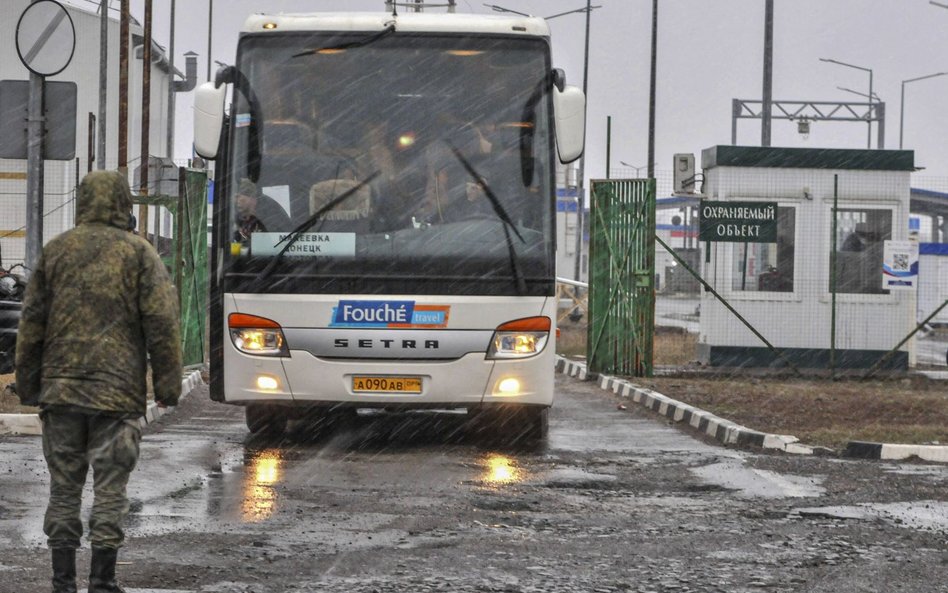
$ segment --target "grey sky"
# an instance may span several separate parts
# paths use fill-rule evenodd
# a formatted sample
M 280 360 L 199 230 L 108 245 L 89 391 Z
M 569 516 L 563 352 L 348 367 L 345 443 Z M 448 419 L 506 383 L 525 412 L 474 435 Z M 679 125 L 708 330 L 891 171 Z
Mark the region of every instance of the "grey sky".
M 868 94 L 869 78 L 866 72 L 818 61 L 821 56 L 874 69 L 873 89 L 887 105 L 886 148 L 898 148 L 901 80 L 948 70 L 948 10 L 931 5 L 925 0 L 775 0 L 774 99 L 785 100 L 863 101 L 863 97 L 837 90 L 838 85 Z M 759 99 L 761 95 L 764 0 L 660 0 L 656 142 L 657 170 L 670 170 L 674 152 L 697 153 L 710 145 L 730 143 L 732 98 Z M 612 115 L 612 171 L 623 161 L 643 167 L 647 159 L 648 90 L 651 5 L 650 0 L 594 0 L 603 7 L 592 13 L 588 99 L 587 178 L 605 176 L 606 117 Z M 948 114 L 944 105 L 948 92 L 948 75 L 906 85 L 904 148 L 916 150 L 916 165 L 926 168 L 924 176 L 948 177 Z M 215 2 L 213 59 L 232 63 L 238 31 L 247 15 L 253 12 L 296 12 L 383 9 L 383 0 L 219 0 Z M 827 122 L 812 124 L 809 140 L 803 140 L 791 122 L 774 121 L 773 146 L 866 148 L 867 124 Z M 551 20 L 555 66 L 565 68 L 569 83 L 582 85 L 585 15 L 578 13 Z M 200 80 L 205 78 L 207 39 L 207 0 L 178 0 L 177 60 L 188 49 L 200 53 Z M 498 4 L 542 17 L 585 6 L 584 0 L 493 0 Z M 176 156 L 188 156 L 191 120 L 190 97 L 179 99 Z M 167 47 L 169 0 L 154 1 L 156 41 Z M 760 121 L 740 120 L 738 144 L 759 145 Z M 458 0 L 459 11 L 482 13 L 492 12 L 479 1 Z M 133 14 L 141 20 L 143 0 L 132 0 Z M 83 0 L 68 0 L 80 6 Z

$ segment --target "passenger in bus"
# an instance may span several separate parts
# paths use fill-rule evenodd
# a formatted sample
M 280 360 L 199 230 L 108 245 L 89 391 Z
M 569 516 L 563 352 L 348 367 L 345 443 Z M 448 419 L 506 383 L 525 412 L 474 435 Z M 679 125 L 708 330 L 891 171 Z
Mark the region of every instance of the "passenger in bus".
M 237 215 L 237 228 L 234 235 L 234 241 L 246 244 L 254 232 L 270 232 L 291 230 L 292 224 L 289 217 L 283 207 L 272 198 L 261 193 L 255 184 L 248 179 L 244 178 L 239 183 L 235 200 Z
M 490 214 L 491 208 L 484 191 L 485 185 L 491 182 L 486 176 L 486 166 L 493 148 L 490 137 L 493 126 L 484 122 L 469 121 L 458 126 L 448 132 L 445 137 L 431 145 L 427 150 L 428 177 L 421 219 L 429 223 L 456 222 Z M 459 153 L 479 177 L 472 176 L 454 151 Z

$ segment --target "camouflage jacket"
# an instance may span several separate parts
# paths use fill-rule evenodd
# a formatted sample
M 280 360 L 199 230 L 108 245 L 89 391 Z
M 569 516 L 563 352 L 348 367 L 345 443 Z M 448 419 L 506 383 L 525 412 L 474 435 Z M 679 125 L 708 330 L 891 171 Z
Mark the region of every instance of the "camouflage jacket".
M 149 242 L 127 231 L 132 203 L 127 179 L 115 172 L 92 172 L 80 184 L 77 201 L 77 226 L 49 241 L 31 278 L 26 292 L 18 331 L 16 355 L 16 385 L 22 403 L 30 405 L 75 407 L 132 416 L 144 415 L 146 407 L 146 358 L 150 356 L 155 401 L 174 406 L 180 396 L 182 364 L 176 295 L 163 264 Z

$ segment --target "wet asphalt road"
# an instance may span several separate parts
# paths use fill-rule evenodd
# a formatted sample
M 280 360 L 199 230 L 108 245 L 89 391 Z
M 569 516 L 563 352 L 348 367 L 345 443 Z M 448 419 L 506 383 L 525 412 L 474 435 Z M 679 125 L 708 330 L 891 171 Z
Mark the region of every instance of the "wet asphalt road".
M 948 467 L 770 455 L 724 448 L 638 409 L 618 410 L 619 400 L 593 385 L 560 376 L 547 444 L 514 446 L 465 434 L 462 416 L 361 416 L 354 424 L 315 436 L 303 427 L 278 440 L 249 439 L 240 408 L 210 403 L 201 387 L 175 411 L 147 429 L 140 462 L 130 486 L 132 507 L 118 573 L 130 591 L 273 592 L 295 591 L 352 592 L 500 591 L 511 592 L 645 591 L 660 592 L 948 592 Z M 47 481 L 38 438 L 0 437 L 0 593 L 49 592 L 47 559 L 41 527 Z M 88 563 L 88 549 L 81 550 L 80 562 Z

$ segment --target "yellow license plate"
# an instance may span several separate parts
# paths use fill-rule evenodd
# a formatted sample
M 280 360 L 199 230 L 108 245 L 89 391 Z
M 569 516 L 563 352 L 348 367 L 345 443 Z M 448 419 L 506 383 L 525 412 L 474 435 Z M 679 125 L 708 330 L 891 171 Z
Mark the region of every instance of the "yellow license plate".
M 361 393 L 406 393 L 417 394 L 422 392 L 422 379 L 418 377 L 374 376 L 354 376 L 352 380 L 352 388 L 354 392 Z

